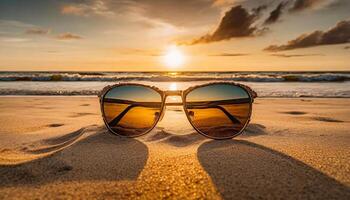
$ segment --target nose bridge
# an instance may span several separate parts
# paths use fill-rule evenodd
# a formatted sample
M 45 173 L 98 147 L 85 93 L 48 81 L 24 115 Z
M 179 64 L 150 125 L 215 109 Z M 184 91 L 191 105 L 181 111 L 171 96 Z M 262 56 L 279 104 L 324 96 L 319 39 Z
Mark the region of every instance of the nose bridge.
M 182 100 L 182 98 L 183 91 L 179 90 L 168 90 L 170 91 L 166 91 L 164 92 L 165 98 L 165 102 L 167 98 L 169 96 L 180 96 Z M 183 100 L 177 101 L 175 100 L 174 102 L 173 98 L 170 102 L 166 102 L 165 105 L 168 106 L 181 106 L 183 105 L 182 101 Z
M 183 91 L 181 90 L 170 90 L 163 92 L 165 93 L 165 97 L 170 96 L 182 96 Z

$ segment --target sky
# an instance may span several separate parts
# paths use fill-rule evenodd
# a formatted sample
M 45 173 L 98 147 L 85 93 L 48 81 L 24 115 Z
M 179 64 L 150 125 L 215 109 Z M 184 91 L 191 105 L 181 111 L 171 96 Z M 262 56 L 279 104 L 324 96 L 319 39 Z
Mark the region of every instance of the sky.
M 350 0 L 344 0 L 9 0 L 8 0 L 0 0 L 0 71 L 7 71 L 304 71 L 339 71 L 350 70 L 349 60 L 350 56 Z

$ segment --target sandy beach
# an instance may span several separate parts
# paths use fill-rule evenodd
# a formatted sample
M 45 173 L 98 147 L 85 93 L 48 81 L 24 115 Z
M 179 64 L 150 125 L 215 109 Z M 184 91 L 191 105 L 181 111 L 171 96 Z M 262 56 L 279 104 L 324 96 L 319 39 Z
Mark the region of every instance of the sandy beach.
M 151 133 L 136 139 L 122 138 L 109 134 L 104 126 L 97 97 L 78 97 L 10 96 L 0 98 L 0 199 L 45 199 L 49 198 L 64 199 L 118 199 L 153 198 L 196 199 L 200 198 L 215 199 L 350 199 L 350 99 L 307 98 L 303 99 L 273 98 L 257 98 L 254 104 L 252 120 L 244 134 L 231 140 L 219 141 L 207 139 L 196 132 L 190 125 L 181 107 L 168 107 L 163 119 Z

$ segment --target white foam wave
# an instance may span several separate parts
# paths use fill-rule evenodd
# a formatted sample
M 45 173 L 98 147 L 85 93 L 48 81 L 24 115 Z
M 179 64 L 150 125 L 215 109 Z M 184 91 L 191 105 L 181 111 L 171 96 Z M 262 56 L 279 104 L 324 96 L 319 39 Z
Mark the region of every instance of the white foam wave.
M 86 73 L 64 72 L 58 72 L 54 73 L 46 72 L 36 72 L 38 73 L 30 72 L 25 73 L 23 72 L 0 72 L 0 81 L 42 81 L 46 82 L 51 81 L 98 81 L 105 82 L 128 81 L 144 81 L 167 82 L 172 82 L 176 81 L 180 82 L 203 81 L 234 81 L 257 82 L 339 82 L 350 81 L 350 73 L 346 72 L 342 72 L 332 73 L 328 72 L 320 73 L 319 72 L 315 73 L 310 72 L 304 73 L 300 72 L 296 73 L 278 72 L 253 72 L 249 73 L 245 72 L 219 73 L 221 72 L 184 72 L 175 74 L 158 72 L 159 73 L 126 73 L 118 72 L 114 73 L 110 72 L 98 73 Z

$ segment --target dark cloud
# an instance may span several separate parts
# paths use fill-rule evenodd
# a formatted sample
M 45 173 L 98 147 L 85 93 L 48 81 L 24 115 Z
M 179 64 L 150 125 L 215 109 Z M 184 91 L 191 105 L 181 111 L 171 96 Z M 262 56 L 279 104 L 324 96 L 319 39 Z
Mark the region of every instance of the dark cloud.
M 231 57 L 246 56 L 250 54 L 242 53 L 221 53 L 217 54 L 212 54 L 208 56 L 216 56 L 227 57 Z
M 45 35 L 49 34 L 50 30 L 46 29 L 38 28 L 31 28 L 27 29 L 25 33 L 27 34 L 38 35 Z
M 264 50 L 269 51 L 279 51 L 290 50 L 294 49 L 310 47 L 322 45 L 329 45 L 349 43 L 350 41 L 350 20 L 348 21 L 342 21 L 337 23 L 336 26 L 332 28 L 327 31 L 315 31 L 311 33 L 302 35 L 293 40 L 289 41 L 287 44 L 283 45 L 272 45 L 264 49 Z
M 266 5 L 261 5 L 257 7 L 252 9 L 252 10 L 256 15 L 260 15 L 263 11 L 267 9 L 269 7 Z
M 81 36 L 70 33 L 63 33 L 55 37 L 58 39 L 61 40 L 75 40 L 82 39 L 82 38 Z
M 292 12 L 300 11 L 312 8 L 328 1 L 331 1 L 329 0 L 295 0 L 294 3 L 290 9 L 291 13 Z
M 257 29 L 253 24 L 257 19 L 257 15 L 254 13 L 249 13 L 246 9 L 239 5 L 231 8 L 228 12 L 226 12 L 220 23 L 218 27 L 212 34 L 208 34 L 197 39 L 191 42 L 190 44 L 208 43 L 232 39 L 230 38 L 244 37 L 253 36 Z
M 269 16 L 265 21 L 264 23 L 265 25 L 274 23 L 278 21 L 281 16 L 283 12 L 283 9 L 286 7 L 287 3 L 287 2 L 282 1 L 284 2 L 279 3 L 275 9 L 270 12 Z
M 301 57 L 317 56 L 324 56 L 321 54 L 271 54 L 271 56 L 281 57 L 286 58 Z

